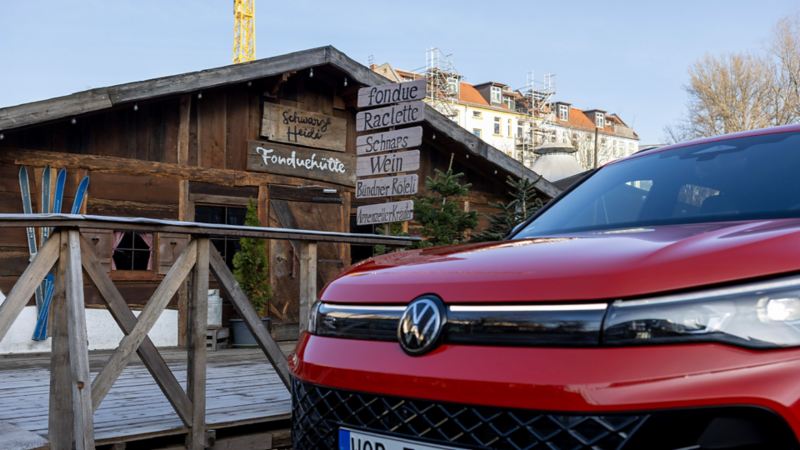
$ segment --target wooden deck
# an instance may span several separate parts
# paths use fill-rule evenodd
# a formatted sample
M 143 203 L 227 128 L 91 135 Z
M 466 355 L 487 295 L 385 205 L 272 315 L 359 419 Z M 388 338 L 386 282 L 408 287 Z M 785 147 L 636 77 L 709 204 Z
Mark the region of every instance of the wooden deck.
M 207 421 L 209 429 L 217 430 L 251 424 L 285 421 L 290 417 L 290 395 L 260 349 L 229 349 L 208 353 L 207 390 Z M 123 372 L 95 414 L 95 437 L 99 445 L 133 441 L 163 436 L 178 435 L 188 432 L 140 360 L 136 359 Z M 48 429 L 49 368 L 49 355 L 35 356 L 12 356 L 0 358 L 0 421 L 45 437 Z M 166 350 L 161 353 L 180 383 L 186 385 L 186 352 L 181 350 Z M 110 351 L 90 354 L 90 366 L 94 377 L 110 355 Z M 280 344 L 286 354 L 293 348 L 293 343 Z M 4 438 L 0 435 L 0 449 L 4 449 Z

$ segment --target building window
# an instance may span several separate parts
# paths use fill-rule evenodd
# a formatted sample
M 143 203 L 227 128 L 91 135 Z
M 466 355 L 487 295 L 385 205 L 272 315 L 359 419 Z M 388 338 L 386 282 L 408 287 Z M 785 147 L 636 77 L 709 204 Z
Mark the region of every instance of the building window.
M 505 97 L 504 102 L 506 106 L 508 109 L 513 111 L 515 108 L 515 102 L 513 98 L 509 97 Z
M 517 128 L 517 137 L 520 138 L 523 136 L 523 127 L 522 125 L 518 123 Z
M 501 118 L 499 117 L 495 117 L 494 120 L 494 127 L 493 132 L 496 136 L 501 134 Z
M 482 117 L 482 112 L 480 111 L 473 111 L 472 114 L 473 118 L 477 119 L 481 119 Z
M 458 78 L 454 77 L 449 77 L 447 81 L 447 84 L 448 94 L 455 96 L 456 98 L 459 96 L 459 92 L 460 84 Z
M 558 111 L 559 119 L 563 121 L 565 121 L 569 120 L 569 109 L 568 105 L 558 105 Z
M 112 270 L 127 271 L 149 271 L 153 270 L 153 249 L 154 239 L 152 233 L 142 233 L 130 231 L 118 231 L 114 233 L 114 241 L 112 261 Z
M 501 104 L 502 102 L 502 91 L 500 87 L 496 86 L 491 86 L 490 93 L 490 102 L 493 104 Z
M 605 126 L 605 117 L 603 113 L 599 112 L 595 112 L 595 119 L 596 127 L 600 128 L 604 128 Z
M 481 136 L 481 129 L 478 128 L 474 128 L 472 131 L 472 133 L 476 136 L 480 138 Z
M 507 122 L 507 133 L 508 137 L 513 137 L 512 132 L 512 119 L 508 119 Z
M 244 221 L 246 213 L 246 208 L 242 207 L 215 206 L 209 205 L 197 205 L 195 209 L 195 221 L 206 223 L 234 225 L 244 225 Z M 225 261 L 229 268 L 233 268 L 233 257 L 240 248 L 239 238 L 231 237 L 215 237 L 211 236 L 211 241 Z

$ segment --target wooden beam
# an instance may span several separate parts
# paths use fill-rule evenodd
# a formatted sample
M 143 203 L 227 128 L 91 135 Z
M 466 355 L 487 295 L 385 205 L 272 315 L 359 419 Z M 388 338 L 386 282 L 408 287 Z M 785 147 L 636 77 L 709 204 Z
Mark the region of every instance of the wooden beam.
M 300 332 L 308 330 L 308 315 L 311 307 L 317 299 L 317 242 L 312 242 L 304 241 L 300 243 L 300 282 L 299 305 L 300 309 L 299 316 Z
M 167 274 L 146 304 L 131 333 L 124 336 L 116 350 L 109 359 L 105 366 L 97 376 L 92 383 L 92 394 L 94 410 L 97 409 L 117 378 L 131 359 L 165 308 L 195 264 L 197 245 L 193 241 L 177 259 Z
M 48 425 L 48 438 L 51 450 L 71 450 L 74 439 L 73 430 L 72 392 L 70 377 L 70 366 L 67 314 L 65 292 L 65 276 L 67 272 L 68 248 L 68 242 L 61 240 L 61 233 L 55 233 L 50 239 L 59 242 L 60 254 L 55 280 L 54 294 L 51 303 L 51 315 L 52 337 L 50 367 L 50 391 Z
M 83 274 L 81 263 L 80 240 L 79 232 L 75 230 L 61 231 L 61 241 L 68 243 L 65 283 L 66 306 L 68 322 L 68 334 L 70 361 L 72 380 L 73 428 L 74 442 L 76 450 L 87 450 L 95 448 L 94 433 L 91 383 L 88 353 L 88 341 L 84 301 Z
M 187 437 L 187 449 L 198 450 L 207 448 L 205 419 L 206 397 L 206 374 L 207 352 L 206 347 L 209 271 L 209 254 L 210 240 L 206 238 L 195 239 L 197 258 L 193 273 L 191 293 L 189 305 L 188 357 L 187 378 L 187 391 L 192 404 L 192 426 Z
M 0 307 L 0 340 L 1 342 L 16 319 L 30 300 L 37 288 L 55 264 L 59 256 L 59 239 L 49 239 L 40 250 L 34 259 L 25 269 Z
M 273 366 L 288 390 L 291 382 L 286 358 L 278 345 L 264 326 L 260 318 L 254 308 L 228 268 L 222 257 L 216 249 L 212 248 L 210 252 L 210 258 L 211 270 L 218 281 L 222 290 L 233 305 L 254 337 L 257 343 Z
M 116 322 L 126 335 L 131 334 L 136 326 L 137 319 L 114 284 L 99 262 L 90 244 L 82 238 L 82 262 L 84 269 L 108 305 L 109 311 Z M 191 426 L 191 402 L 172 372 L 149 337 L 145 336 L 137 351 L 138 355 L 185 425 Z
M 179 108 L 179 122 L 177 142 L 177 156 L 176 160 L 179 165 L 184 165 L 188 164 L 189 158 L 190 117 L 192 99 L 190 94 L 181 96 Z

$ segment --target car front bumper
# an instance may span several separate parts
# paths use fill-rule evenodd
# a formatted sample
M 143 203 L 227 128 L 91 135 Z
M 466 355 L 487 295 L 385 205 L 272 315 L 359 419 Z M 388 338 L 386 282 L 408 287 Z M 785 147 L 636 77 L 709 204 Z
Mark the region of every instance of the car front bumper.
M 325 447 L 335 441 L 335 428 L 344 425 L 372 431 L 413 437 L 462 448 L 528 448 L 534 441 L 557 448 L 679 448 L 684 442 L 695 441 L 719 428 L 742 430 L 753 428 L 752 434 L 771 435 L 780 444 L 794 449 L 800 429 L 800 349 L 757 351 L 718 344 L 698 344 L 613 348 L 547 348 L 444 345 L 422 357 L 407 356 L 396 343 L 320 337 L 305 334 L 299 341 L 297 353 L 290 361 L 295 380 L 295 446 L 308 449 L 312 442 Z M 451 440 L 438 432 L 464 437 L 465 441 Z M 359 413 L 376 419 L 369 421 L 359 420 Z M 734 441 L 746 443 L 749 436 L 740 436 Z M 679 439 L 673 447 L 668 437 Z M 562 430 L 553 435 L 550 428 Z

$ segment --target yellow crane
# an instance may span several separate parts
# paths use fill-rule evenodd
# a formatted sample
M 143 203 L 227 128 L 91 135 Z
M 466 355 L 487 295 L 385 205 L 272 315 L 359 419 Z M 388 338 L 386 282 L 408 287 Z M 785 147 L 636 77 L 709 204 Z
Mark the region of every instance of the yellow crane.
M 234 64 L 251 61 L 255 60 L 255 0 L 234 0 L 234 31 L 233 62 Z

